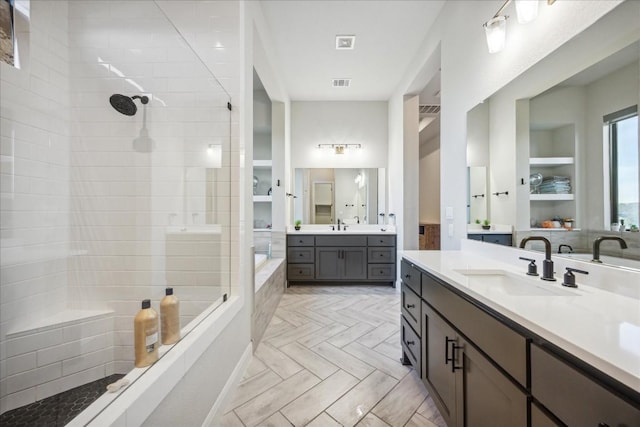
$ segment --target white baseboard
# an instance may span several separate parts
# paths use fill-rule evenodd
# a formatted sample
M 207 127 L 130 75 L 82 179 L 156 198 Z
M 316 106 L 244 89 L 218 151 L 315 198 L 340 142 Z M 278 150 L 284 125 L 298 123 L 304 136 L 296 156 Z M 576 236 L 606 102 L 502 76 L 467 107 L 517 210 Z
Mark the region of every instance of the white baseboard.
M 213 427 L 219 424 L 220 419 L 224 415 L 223 412 L 233 397 L 233 393 L 240 382 L 245 371 L 251 360 L 253 352 L 253 346 L 252 342 L 249 342 L 236 366 L 228 379 L 219 395 L 204 421 L 203 422 L 202 427 Z

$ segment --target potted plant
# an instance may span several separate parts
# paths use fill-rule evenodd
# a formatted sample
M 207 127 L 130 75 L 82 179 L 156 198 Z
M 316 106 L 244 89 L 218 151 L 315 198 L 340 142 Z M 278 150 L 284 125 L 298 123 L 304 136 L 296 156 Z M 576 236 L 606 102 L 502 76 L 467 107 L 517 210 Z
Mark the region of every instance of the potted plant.
M 301 228 L 301 222 L 302 224 L 301 220 L 296 220 L 294 223 L 294 227 L 296 231 L 300 230 Z
M 487 219 L 485 219 L 482 223 L 482 229 L 487 230 L 491 229 L 490 228 L 490 221 Z

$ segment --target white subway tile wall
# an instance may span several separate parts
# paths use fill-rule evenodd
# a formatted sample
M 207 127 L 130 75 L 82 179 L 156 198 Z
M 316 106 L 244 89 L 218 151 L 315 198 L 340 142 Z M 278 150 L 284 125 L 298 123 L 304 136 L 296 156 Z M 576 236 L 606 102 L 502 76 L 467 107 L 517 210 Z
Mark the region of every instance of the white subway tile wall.
M 21 35 L 21 70 L 0 64 L 1 99 L 0 114 L 1 145 L 0 182 L 1 199 L 0 413 L 113 373 L 126 373 L 133 367 L 132 322 L 142 299 L 150 298 L 157 310 L 166 286 L 172 286 L 181 303 L 181 322 L 183 326 L 226 293 L 232 292 L 231 282 L 238 279 L 239 193 L 240 166 L 238 107 L 230 114 L 226 104 L 240 93 L 239 6 L 236 2 L 215 1 L 197 2 L 100 1 L 82 2 L 31 0 L 31 20 L 27 33 Z M 113 93 L 150 96 L 146 108 L 137 99 L 138 114 L 129 117 L 116 112 L 108 102 Z M 99 310 L 110 313 L 29 330 L 31 324 L 43 325 L 54 314 L 74 309 Z M 140 138 L 145 128 L 154 144 L 150 149 Z M 211 161 L 210 143 L 216 147 L 222 158 Z

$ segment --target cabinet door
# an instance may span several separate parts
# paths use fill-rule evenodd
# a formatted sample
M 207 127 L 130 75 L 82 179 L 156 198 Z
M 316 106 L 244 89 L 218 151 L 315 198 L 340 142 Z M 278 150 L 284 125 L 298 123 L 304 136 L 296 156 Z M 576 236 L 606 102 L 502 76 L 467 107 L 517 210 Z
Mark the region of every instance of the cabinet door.
M 423 302 L 422 307 L 422 337 L 423 377 L 432 396 L 438 403 L 438 408 L 447 425 L 456 426 L 456 411 L 455 376 L 452 372 L 452 362 L 446 359 L 451 357 L 450 351 L 452 343 L 456 338 L 456 333 L 439 315 Z
M 339 264 L 342 260 L 338 257 L 341 253 L 341 249 L 329 247 L 316 247 L 315 260 L 315 278 L 322 280 L 337 280 L 341 278 L 341 269 Z
M 358 280 L 367 278 L 367 254 L 365 248 L 346 248 L 341 250 L 341 255 L 342 273 L 341 278 L 347 280 Z
M 453 356 L 456 367 L 456 425 L 468 427 L 479 426 L 498 426 L 527 427 L 527 396 L 472 345 L 459 338 L 455 352 Z M 449 353 L 453 353 L 452 348 Z

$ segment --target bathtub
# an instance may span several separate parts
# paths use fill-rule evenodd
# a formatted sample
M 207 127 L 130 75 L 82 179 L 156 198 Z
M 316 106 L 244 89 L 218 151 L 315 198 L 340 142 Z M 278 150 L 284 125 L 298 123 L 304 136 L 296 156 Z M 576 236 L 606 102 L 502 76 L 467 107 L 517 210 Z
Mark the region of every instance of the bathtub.
M 256 272 L 266 263 L 268 258 L 266 254 L 260 254 L 256 253 L 255 256 L 255 272 Z

